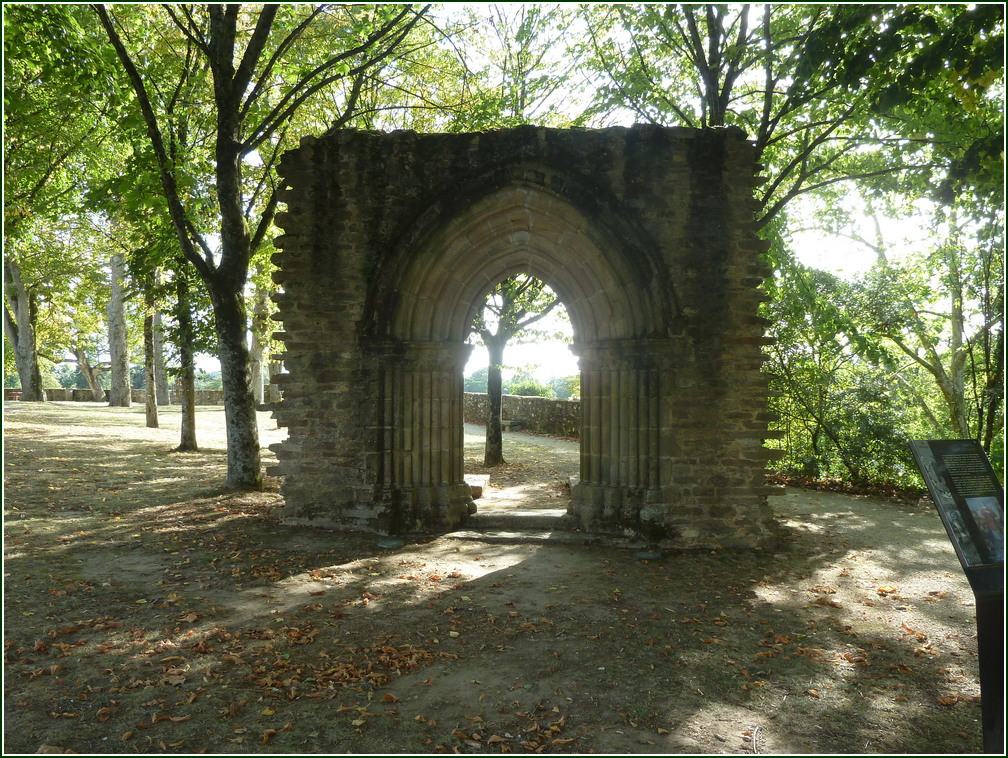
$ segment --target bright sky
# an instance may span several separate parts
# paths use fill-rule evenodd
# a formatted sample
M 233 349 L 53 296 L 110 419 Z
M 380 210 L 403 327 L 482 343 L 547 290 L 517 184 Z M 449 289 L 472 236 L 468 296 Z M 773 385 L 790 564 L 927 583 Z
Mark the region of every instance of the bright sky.
M 846 236 L 830 234 L 820 230 L 810 229 L 792 231 L 791 246 L 798 260 L 803 264 L 832 273 L 843 278 L 853 278 L 868 271 L 876 260 L 876 251 L 854 238 L 861 237 L 874 244 L 879 234 L 887 256 L 891 262 L 901 259 L 909 250 L 918 249 L 933 244 L 929 216 L 934 209 L 925 199 L 918 200 L 912 215 L 901 218 L 892 218 L 879 214 L 877 221 L 879 226 L 876 230 L 876 220 L 855 193 L 849 193 L 844 204 L 854 209 L 852 225 L 845 231 Z M 813 219 L 812 206 L 798 198 L 791 209 L 791 217 Z
M 525 343 L 515 341 L 508 344 L 504 350 L 505 379 L 520 370 L 528 368 L 536 379 L 545 382 L 554 377 L 565 377 L 579 374 L 576 356 L 570 351 L 570 341 L 551 339 Z M 569 336 L 572 334 L 570 322 L 564 316 L 557 317 L 552 313 L 535 326 L 549 333 L 562 333 Z M 468 376 L 477 370 L 488 366 L 489 356 L 485 348 L 479 345 L 475 345 L 469 361 L 464 370 L 464 375 Z
M 554 377 L 565 377 L 579 374 L 577 359 L 571 351 L 568 343 L 555 341 L 532 344 L 510 344 L 505 348 L 504 359 L 506 366 L 504 373 L 505 379 L 524 367 L 531 367 L 530 373 L 540 381 L 545 382 Z M 489 358 L 486 349 L 476 345 L 464 370 L 464 376 L 469 376 L 477 370 L 488 366 Z

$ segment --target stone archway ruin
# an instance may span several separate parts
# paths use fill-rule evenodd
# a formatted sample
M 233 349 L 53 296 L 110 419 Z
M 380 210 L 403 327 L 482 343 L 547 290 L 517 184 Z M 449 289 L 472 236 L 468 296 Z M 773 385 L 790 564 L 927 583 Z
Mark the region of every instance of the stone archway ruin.
M 765 497 L 775 491 L 765 485 L 768 377 L 760 371 L 765 323 L 757 314 L 766 267 L 759 255 L 767 248 L 755 235 L 753 189 L 758 180 L 753 147 L 737 129 L 698 130 L 637 126 L 599 130 L 560 130 L 532 127 L 460 135 L 343 131 L 322 139 L 306 138 L 280 164 L 287 210 L 277 216 L 278 311 L 284 352 L 283 400 L 275 414 L 290 436 L 276 448 L 288 518 L 293 523 L 388 533 L 458 527 L 469 518 L 472 501 L 463 477 L 462 372 L 470 349 L 464 342 L 477 309 L 496 282 L 517 272 L 537 276 L 559 294 L 571 317 L 582 380 L 581 474 L 568 511 L 575 525 L 598 532 L 631 530 L 673 546 L 762 546 L 776 533 Z

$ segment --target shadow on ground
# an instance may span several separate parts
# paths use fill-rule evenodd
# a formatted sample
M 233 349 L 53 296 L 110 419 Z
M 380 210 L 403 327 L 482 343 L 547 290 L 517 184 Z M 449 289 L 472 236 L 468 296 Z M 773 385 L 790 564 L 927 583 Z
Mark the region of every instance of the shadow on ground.
M 972 597 L 934 514 L 875 500 L 792 491 L 776 505 L 789 539 L 779 553 L 674 552 L 643 559 L 638 547 L 615 543 L 532 542 L 518 538 L 494 543 L 451 535 L 414 535 L 398 548 L 380 548 L 381 537 L 281 526 L 282 500 L 275 488 L 253 493 L 223 493 L 224 454 L 170 455 L 171 429 L 154 435 L 125 413 L 100 426 L 101 410 L 54 404 L 5 414 L 5 752 L 34 752 L 44 743 L 83 753 L 545 752 L 672 753 L 960 753 L 981 751 Z M 520 443 L 536 460 L 516 460 L 499 474 L 499 490 L 523 486 L 530 497 L 552 496 L 560 452 L 544 446 L 536 455 L 534 438 Z

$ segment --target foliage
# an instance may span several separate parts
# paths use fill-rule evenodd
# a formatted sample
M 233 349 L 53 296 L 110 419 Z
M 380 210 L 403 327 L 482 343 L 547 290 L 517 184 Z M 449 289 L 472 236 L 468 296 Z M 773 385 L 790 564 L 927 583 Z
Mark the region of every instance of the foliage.
M 465 21 L 456 34 L 460 55 L 468 72 L 463 100 L 448 128 L 453 131 L 511 127 L 530 123 L 551 126 L 580 126 L 580 114 L 571 112 L 571 101 L 577 97 L 578 79 L 577 74 L 581 58 L 577 15 L 572 7 L 562 4 L 523 4 L 496 3 L 465 6 Z
M 201 369 L 197 371 L 195 379 L 196 379 L 195 385 L 197 390 L 220 390 L 223 388 L 221 375 L 220 371 L 207 372 Z
M 77 366 L 64 363 L 62 363 L 55 367 L 54 373 L 56 380 L 60 387 L 71 389 L 87 389 L 89 386 L 85 378 Z
M 473 372 L 470 376 L 464 378 L 464 392 L 487 393 L 487 387 L 489 367 L 483 367 Z
M 66 212 L 79 209 L 86 186 L 80 179 L 109 169 L 111 126 L 109 117 L 123 103 L 123 93 L 103 80 L 106 66 L 96 45 L 95 19 L 85 5 L 60 5 L 4 4 L 4 236 L 7 241 L 20 235 L 40 218 L 55 220 Z
M 530 374 L 519 373 L 503 385 L 503 393 L 517 396 L 546 397 L 555 397 L 551 386 L 540 381 Z
M 559 399 L 580 399 L 580 376 L 578 375 L 563 377 L 552 377 L 549 382 L 552 393 L 552 395 Z
M 654 123 L 695 127 L 738 126 L 750 133 L 768 180 L 759 193 L 760 225 L 765 225 L 796 197 L 844 182 L 888 183 L 891 188 L 910 179 L 943 187 L 946 195 L 959 187 L 998 176 L 1003 129 L 1000 120 L 972 117 L 985 111 L 986 94 L 1003 88 L 1003 7 L 954 5 L 643 5 L 597 6 L 587 14 L 594 50 L 592 65 L 605 79 L 594 105 L 594 120 L 603 122 L 629 110 L 639 119 Z

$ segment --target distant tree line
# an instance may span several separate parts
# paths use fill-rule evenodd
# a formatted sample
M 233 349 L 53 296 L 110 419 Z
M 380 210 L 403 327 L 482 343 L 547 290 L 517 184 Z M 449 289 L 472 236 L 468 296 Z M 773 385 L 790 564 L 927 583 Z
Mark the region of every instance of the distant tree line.
M 503 394 L 564 399 L 579 398 L 580 376 L 564 377 L 553 377 L 544 382 L 537 378 L 527 369 L 521 369 L 511 378 L 503 380 L 502 386 Z M 483 367 L 464 378 L 464 392 L 487 393 L 489 367 Z

